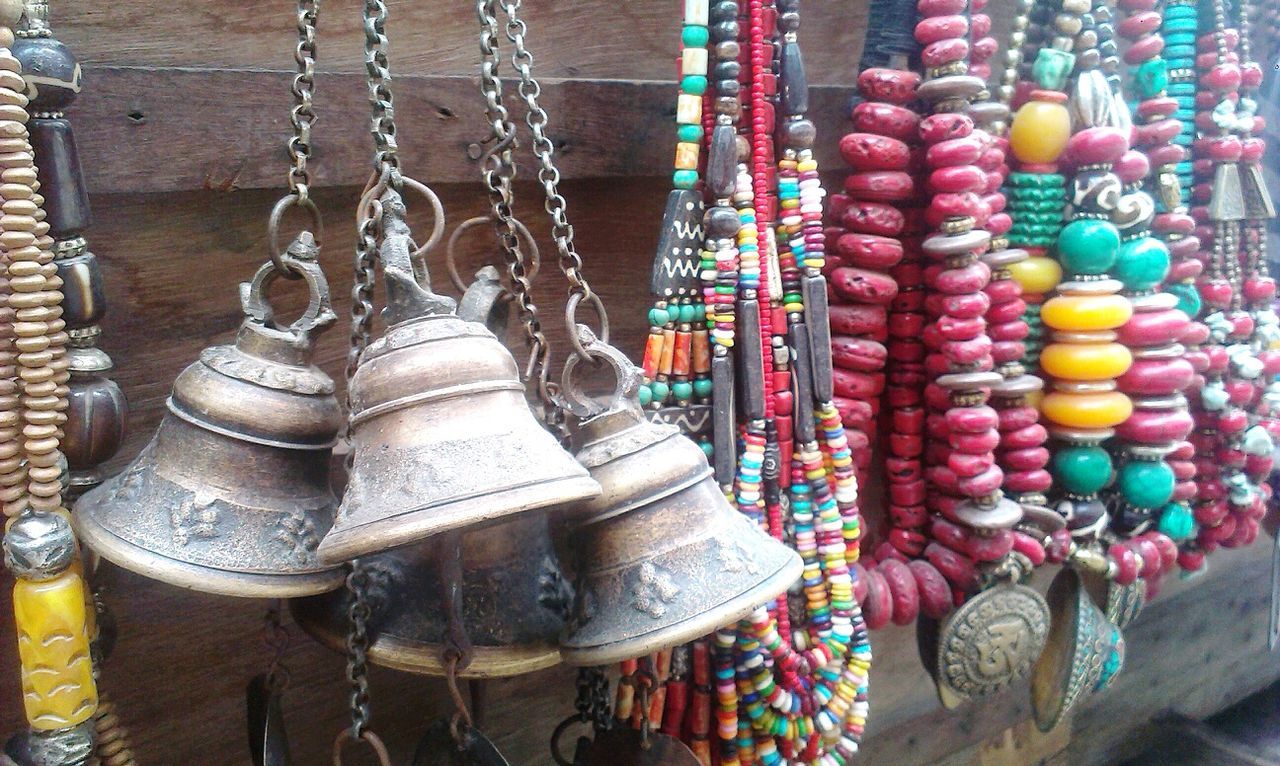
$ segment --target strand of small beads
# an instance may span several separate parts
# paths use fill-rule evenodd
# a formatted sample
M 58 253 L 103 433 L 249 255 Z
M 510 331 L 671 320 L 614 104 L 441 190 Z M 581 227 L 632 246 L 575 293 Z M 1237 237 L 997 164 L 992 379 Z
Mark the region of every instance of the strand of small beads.
M 1182 392 L 1189 387 L 1196 373 L 1178 340 L 1186 336 L 1191 323 L 1176 294 L 1161 290 L 1166 278 L 1184 279 L 1198 272 L 1199 262 L 1184 259 L 1179 270 L 1173 270 L 1170 246 L 1150 232 L 1156 216 L 1156 202 L 1149 189 L 1160 195 L 1163 204 L 1176 208 L 1180 203 L 1174 168 L 1184 152 L 1171 142 L 1181 129 L 1172 115 L 1177 103 L 1166 96 L 1167 64 L 1159 55 L 1164 45 L 1159 33 L 1162 17 L 1153 0 L 1126 0 L 1120 5 L 1126 14 L 1117 31 L 1131 42 L 1123 55 L 1130 69 L 1138 122 L 1134 133 L 1136 150 L 1127 151 L 1115 168 L 1125 186 L 1116 219 L 1123 241 L 1115 269 L 1135 310 L 1132 318 L 1118 330 L 1119 340 L 1132 349 L 1135 358 L 1130 370 L 1118 379 L 1119 389 L 1131 397 L 1135 412 L 1117 429 L 1123 458 L 1113 496 L 1117 499 L 1111 527 L 1141 557 L 1148 598 L 1154 598 L 1160 576 L 1176 565 L 1177 544 L 1194 536 L 1194 519 L 1186 503 L 1195 493 L 1193 462 L 1170 457 L 1185 450 L 1193 424 Z
M 1243 146 L 1235 134 L 1235 106 L 1242 77 L 1235 49 L 1239 40 L 1236 30 L 1227 28 L 1226 7 L 1221 1 L 1201 4 L 1197 62 L 1200 88 L 1195 98 L 1198 113 L 1195 122 L 1200 137 L 1193 143 L 1195 183 L 1191 195 L 1191 211 L 1201 243 L 1210 242 L 1205 275 L 1199 286 L 1211 343 L 1205 347 L 1210 362 L 1200 394 L 1195 443 L 1200 484 L 1196 514 L 1200 526 L 1197 543 L 1205 553 L 1241 540 L 1257 522 L 1250 519 L 1265 502 L 1244 471 L 1245 453 L 1242 446 L 1250 415 L 1246 408 L 1253 395 L 1252 381 L 1262 370 L 1248 342 L 1253 330 L 1253 319 L 1243 310 L 1239 253 L 1239 236 L 1244 207 L 1238 165 Z
M 711 418 L 686 419 L 679 417 L 692 405 L 710 405 L 712 392 L 710 336 L 722 322 L 707 321 L 701 276 L 707 265 L 699 261 L 703 246 L 703 198 L 699 186 L 699 169 L 703 136 L 703 97 L 707 90 L 708 0 L 682 0 L 684 26 L 681 33 L 680 86 L 676 111 L 677 133 L 672 191 L 667 200 L 652 273 L 651 288 L 657 300 L 648 317 L 650 327 L 642 362 L 644 381 L 639 393 L 641 404 L 656 411 L 673 405 L 677 411 L 668 418 L 687 427 L 696 419 L 696 426 L 690 433 L 711 453 L 711 442 L 705 429 Z

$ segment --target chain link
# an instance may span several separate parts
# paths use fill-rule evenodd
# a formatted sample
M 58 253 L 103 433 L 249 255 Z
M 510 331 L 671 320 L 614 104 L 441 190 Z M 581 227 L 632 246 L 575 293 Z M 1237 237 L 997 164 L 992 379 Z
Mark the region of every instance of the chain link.
M 351 562 L 351 570 L 346 579 L 346 586 L 352 598 L 348 611 L 348 631 L 345 642 L 347 658 L 346 677 L 351 689 L 350 697 L 351 727 L 350 732 L 352 739 L 361 739 L 366 732 L 370 718 L 370 696 L 368 678 L 367 653 L 369 642 L 367 623 L 372 611 L 367 601 L 368 574 L 359 560 Z
M 294 133 L 287 145 L 292 164 L 288 174 L 289 187 L 302 204 L 309 199 L 310 175 L 306 165 L 312 153 L 311 129 L 316 119 L 313 103 L 317 24 L 319 5 L 318 0 L 297 0 L 297 19 L 298 41 L 293 55 L 299 68 L 290 87 L 296 102 L 290 114 L 290 120 Z
M 515 127 L 503 102 L 502 82 L 498 72 L 500 64 L 496 0 L 476 0 L 476 11 L 482 27 L 480 36 L 481 64 L 481 88 L 486 100 L 486 114 L 491 127 L 490 146 L 481 157 L 482 178 L 489 192 L 492 217 L 500 244 L 503 250 L 510 282 L 509 288 L 518 306 L 520 318 L 530 355 L 524 374 L 525 382 L 535 381 L 538 396 L 548 416 L 557 410 L 548 389 L 548 372 L 550 356 L 550 344 L 542 330 L 537 307 L 532 298 L 528 258 L 521 248 L 518 232 L 520 225 L 514 214 L 513 182 L 517 171 L 512 152 L 516 144 Z
M 527 25 L 519 16 L 522 0 L 503 0 L 503 7 L 507 20 L 505 33 L 507 38 L 514 46 L 510 61 L 520 76 L 518 91 L 527 108 L 526 123 L 533 134 L 532 149 L 539 162 L 538 178 L 544 190 L 545 198 L 544 206 L 552 221 L 552 234 L 558 251 L 560 268 L 570 284 L 570 305 L 575 307 L 584 300 L 591 303 L 604 327 L 609 326 L 603 307 L 582 272 L 582 260 L 575 247 L 573 226 L 568 222 L 566 211 L 567 203 L 558 190 L 561 175 L 554 161 L 554 145 L 545 132 L 549 119 L 547 113 L 538 103 L 542 88 L 532 73 L 533 56 L 526 46 Z M 585 357 L 585 353 L 576 341 L 576 329 L 573 325 L 572 311 L 568 311 L 568 328 L 571 344 Z
M 395 170 L 393 181 L 398 189 L 398 178 L 399 162 L 390 71 L 387 54 L 389 45 L 385 30 L 388 13 L 384 0 L 364 0 L 365 62 L 370 103 L 372 107 L 371 130 L 375 146 L 375 165 L 380 167 L 386 164 Z

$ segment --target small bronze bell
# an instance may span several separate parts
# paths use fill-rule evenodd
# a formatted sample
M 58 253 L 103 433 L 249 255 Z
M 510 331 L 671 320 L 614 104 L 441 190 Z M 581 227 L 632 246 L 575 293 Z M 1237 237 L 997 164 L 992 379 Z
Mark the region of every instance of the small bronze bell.
M 337 501 L 329 486 L 329 461 L 342 418 L 331 379 L 310 363 L 314 337 L 335 320 L 312 236 L 304 231 L 281 258 L 285 268 L 304 279 L 311 297 L 305 313 L 290 326 L 277 325 L 266 297 L 270 284 L 285 274 L 270 261 L 261 267 L 251 283 L 240 285 L 245 316 L 234 345 L 208 347 L 175 381 L 165 416 L 152 440 L 122 473 L 80 498 L 74 516 L 80 537 L 90 548 L 122 567 L 171 584 L 205 592 L 247 597 L 278 598 L 322 593 L 341 585 L 343 574 L 316 559 L 316 548 L 332 520 Z
M 539 423 L 528 406 L 513 355 L 480 323 L 465 321 L 454 314 L 454 300 L 431 292 L 422 263 L 414 261 L 403 202 L 393 189 L 382 195 L 384 237 L 379 251 L 387 285 L 386 335 L 367 346 L 351 383 L 349 432 L 355 461 L 333 529 L 320 546 L 321 559 L 336 563 L 418 541 L 435 534 L 498 520 L 513 514 L 582 500 L 599 494 L 599 487 Z
M 465 678 L 505 677 L 542 669 L 560 663 L 556 642 L 570 598 L 555 561 L 544 514 L 523 514 L 497 526 L 463 531 L 453 553 L 460 553 L 460 602 L 456 611 L 470 648 L 471 663 L 458 675 Z M 370 607 L 368 656 L 372 663 L 403 671 L 431 675 L 445 675 L 444 648 L 450 636 L 451 595 L 447 575 L 448 557 L 436 541 L 428 541 L 361 558 L 358 565 L 368 573 L 367 599 Z M 324 595 L 290 601 L 293 618 L 314 638 L 338 652 L 344 648 L 351 594 L 346 588 Z
M 716 483 L 702 449 L 672 426 L 648 421 L 636 397 L 642 375 L 621 352 L 599 341 L 584 327 L 578 328 L 583 345 L 593 357 L 610 365 L 619 383 L 607 408 L 586 399 L 571 381 L 579 356 L 566 362 L 563 386 L 569 408 L 581 417 L 574 434 L 576 456 L 602 486 L 603 496 L 575 507 L 573 549 L 578 555 L 575 608 L 560 650 L 567 663 L 580 666 L 606 665 L 688 641 L 739 619 L 784 592 L 803 572 L 800 556 L 772 538 L 731 507 Z
M 1045 733 L 1060 724 L 1072 707 L 1090 693 L 1101 691 L 1111 683 L 1123 665 L 1125 645 L 1121 631 L 1099 608 L 1089 594 L 1079 572 L 1068 566 L 1056 576 L 1048 592 L 1048 602 L 1053 616 L 1046 648 L 1035 665 L 1031 682 L 1032 707 L 1037 727 Z

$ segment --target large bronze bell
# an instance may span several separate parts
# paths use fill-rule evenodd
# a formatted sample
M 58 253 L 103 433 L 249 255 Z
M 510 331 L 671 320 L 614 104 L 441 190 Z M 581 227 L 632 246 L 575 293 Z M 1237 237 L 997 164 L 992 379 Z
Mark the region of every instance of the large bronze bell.
M 463 320 L 454 313 L 454 300 L 431 292 L 422 263 L 415 263 L 402 200 L 393 189 L 381 197 L 383 239 L 379 251 L 387 286 L 386 334 L 367 347 L 351 383 L 349 429 L 354 461 L 334 527 L 319 547 L 322 560 L 336 563 L 418 541 L 439 533 L 495 521 L 513 514 L 577 501 L 599 494 L 599 486 L 539 423 L 530 410 L 512 353 L 482 324 Z
M 310 362 L 314 337 L 335 320 L 312 236 L 304 232 L 282 257 L 283 268 L 304 279 L 311 297 L 304 315 L 288 326 L 277 324 L 266 296 L 269 286 L 285 273 L 270 261 L 261 267 L 251 282 L 240 286 L 245 317 L 234 344 L 210 347 L 175 380 L 166 414 L 152 440 L 122 473 L 83 496 L 76 505 L 76 528 L 84 543 L 115 564 L 164 582 L 205 592 L 248 597 L 280 598 L 322 593 L 342 584 L 342 572 L 318 561 L 315 550 L 332 520 L 337 501 L 329 486 L 329 459 L 342 419 L 332 380 Z
M 576 603 L 561 651 L 566 663 L 582 666 L 606 665 L 688 641 L 739 619 L 784 592 L 803 572 L 800 556 L 772 538 L 731 507 L 715 480 L 703 450 L 672 426 L 648 421 L 636 397 L 642 375 L 621 352 L 597 340 L 586 328 L 579 328 L 581 341 L 591 356 L 610 365 L 619 382 L 610 403 L 603 407 L 583 396 L 572 382 L 577 356 L 566 363 L 563 386 L 569 407 L 582 417 L 573 434 L 577 458 L 600 484 L 604 494 L 575 508 L 573 549 L 577 556 Z
M 445 675 L 445 649 L 465 649 L 471 662 L 458 673 L 463 678 L 490 678 L 524 674 L 560 663 L 557 641 L 572 597 L 556 560 L 545 513 L 517 514 L 492 525 L 466 530 L 361 558 L 359 564 L 367 578 L 369 658 L 373 663 L 416 674 Z M 352 596 L 348 588 L 290 603 L 294 618 L 310 635 L 336 651 L 343 651 Z M 464 294 L 458 313 L 463 319 L 483 323 L 497 331 L 506 323 L 507 306 L 496 269 L 485 267 Z

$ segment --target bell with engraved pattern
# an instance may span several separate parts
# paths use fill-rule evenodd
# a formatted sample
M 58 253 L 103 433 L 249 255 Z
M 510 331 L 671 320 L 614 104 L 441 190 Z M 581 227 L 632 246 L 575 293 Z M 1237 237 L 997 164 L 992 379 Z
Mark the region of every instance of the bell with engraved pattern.
M 581 666 L 605 665 L 683 643 L 732 623 L 784 592 L 803 572 L 800 556 L 762 531 L 727 502 L 700 447 L 671 425 L 650 423 L 640 408 L 637 392 L 642 376 L 626 357 L 579 326 L 583 346 L 593 358 L 609 365 L 618 380 L 612 399 L 606 406 L 586 398 L 572 381 L 578 356 L 566 362 L 563 387 L 568 408 L 580 417 L 572 436 L 576 456 L 603 488 L 602 496 L 573 507 L 565 521 L 574 526 L 572 547 L 577 555 L 575 606 L 560 650 L 566 663 Z
M 597 495 L 600 487 L 539 423 L 530 408 L 512 355 L 486 326 L 457 317 L 453 299 L 433 293 L 426 283 L 426 268 L 415 260 L 400 194 L 388 189 L 381 198 L 383 239 L 378 253 L 387 285 L 386 333 L 366 348 L 351 383 L 349 426 L 354 461 L 334 527 L 318 549 L 322 559 L 334 563 L 411 543 L 443 532 L 491 523 L 515 514 L 574 502 Z
M 309 233 L 303 232 L 281 258 L 282 265 L 306 284 L 311 298 L 303 316 L 288 326 L 277 322 L 266 296 L 270 285 L 285 274 L 270 261 L 260 268 L 250 283 L 240 285 L 245 315 L 234 344 L 209 347 L 176 378 L 164 417 L 151 441 L 124 471 L 78 500 L 73 516 L 81 541 L 105 558 L 125 568 L 173 585 L 211 593 L 258 598 L 281 598 L 322 593 L 342 584 L 343 573 L 317 559 L 316 548 L 332 521 L 337 503 L 329 484 L 330 453 L 342 423 L 333 381 L 311 362 L 315 337 L 335 320 L 325 279 L 316 260 L 318 249 Z

